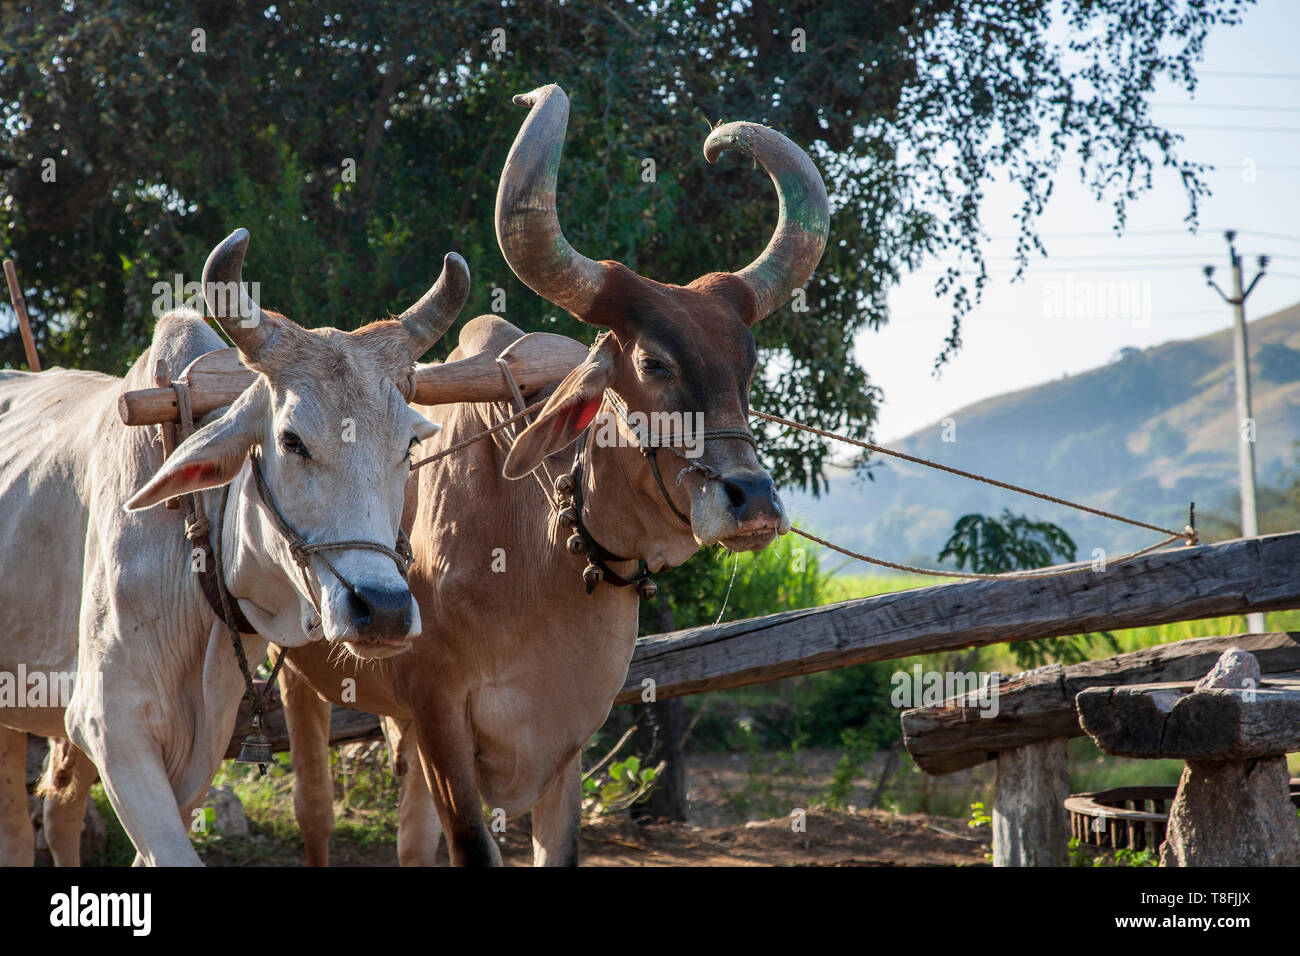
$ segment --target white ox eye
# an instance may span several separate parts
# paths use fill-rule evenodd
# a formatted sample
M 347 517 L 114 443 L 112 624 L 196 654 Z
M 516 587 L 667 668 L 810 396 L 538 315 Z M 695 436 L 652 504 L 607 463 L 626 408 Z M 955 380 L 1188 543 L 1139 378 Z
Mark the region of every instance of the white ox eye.
M 280 438 L 280 444 L 281 448 L 285 454 L 295 454 L 309 460 L 312 456 L 299 436 L 294 431 L 285 431 Z

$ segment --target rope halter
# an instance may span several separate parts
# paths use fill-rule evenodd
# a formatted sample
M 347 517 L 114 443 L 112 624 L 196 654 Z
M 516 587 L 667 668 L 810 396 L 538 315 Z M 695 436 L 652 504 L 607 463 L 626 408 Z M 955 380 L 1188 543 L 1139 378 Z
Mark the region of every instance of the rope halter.
M 334 542 L 309 542 L 289 524 L 278 507 L 266 482 L 262 469 L 260 456 L 255 450 L 249 454 L 255 485 L 260 499 L 265 506 L 275 528 L 288 544 L 290 554 L 299 571 L 319 620 L 323 620 L 323 612 L 318 595 L 310 580 L 309 565 L 311 556 L 317 556 L 350 594 L 356 596 L 356 587 L 323 553 L 331 551 L 367 550 L 382 554 L 392 559 L 403 579 L 407 579 L 413 554 L 409 539 L 403 530 L 399 529 L 395 549 L 374 542 L 360 539 L 350 539 Z

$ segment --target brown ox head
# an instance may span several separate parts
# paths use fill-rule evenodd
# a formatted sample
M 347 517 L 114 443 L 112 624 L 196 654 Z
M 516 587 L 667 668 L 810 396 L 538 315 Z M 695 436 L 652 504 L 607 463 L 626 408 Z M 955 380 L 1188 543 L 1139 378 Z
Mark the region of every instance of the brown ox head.
M 228 556 L 230 589 L 252 605 L 243 609 L 260 633 L 286 647 L 319 637 L 342 644 L 359 657 L 384 657 L 403 649 L 421 630 L 419 609 L 395 560 L 382 551 L 353 546 L 304 553 L 306 566 L 301 575 L 289 537 L 275 515 L 307 545 L 365 543 L 392 550 L 398 538 L 412 447 L 440 430 L 411 407 L 414 363 L 451 325 L 468 297 L 469 273 L 462 257 L 448 253 L 437 283 L 397 319 L 373 322 L 352 333 L 328 328 L 308 329 L 275 312 L 262 309 L 245 287 L 241 272 L 250 234 L 239 228 L 212 251 L 203 270 L 204 297 L 215 319 L 238 349 L 242 363 L 260 374 L 223 415 L 199 429 L 178 447 L 149 482 L 126 503 L 127 510 L 145 509 L 172 497 L 225 485 L 245 474 L 244 495 L 234 495 L 237 552 Z M 262 496 L 245 467 L 254 449 L 267 494 Z
M 532 290 L 585 322 L 611 330 L 596 343 L 587 361 L 565 378 L 534 423 L 519 436 L 505 464 L 504 475 L 513 479 L 531 472 L 546 457 L 575 441 L 590 424 L 611 389 L 644 421 L 669 413 L 682 413 L 675 421 L 703 419 L 705 429 L 733 434 L 708 438 L 699 457 L 687 461 L 659 451 L 666 488 L 679 499 L 675 507 L 690 517 L 691 533 L 699 546 L 720 543 L 732 550 L 760 550 L 790 526 L 769 474 L 759 464 L 754 446 L 734 433 L 748 433 L 748 393 L 757 360 L 751 327 L 783 304 L 811 275 L 824 249 L 829 229 L 829 205 L 823 181 L 807 155 L 780 133 L 751 123 L 731 123 L 714 129 L 704 144 L 704 157 L 712 163 L 723 150 L 734 149 L 752 156 L 771 175 L 781 204 L 776 232 L 758 258 L 736 273 L 711 272 L 684 286 L 664 284 L 640 276 L 616 261 L 591 261 L 571 247 L 562 233 L 556 210 L 556 178 L 567 125 L 568 99 L 558 86 L 549 85 L 515 98 L 516 104 L 532 108 L 506 161 L 497 196 L 496 227 L 499 244 L 511 269 Z

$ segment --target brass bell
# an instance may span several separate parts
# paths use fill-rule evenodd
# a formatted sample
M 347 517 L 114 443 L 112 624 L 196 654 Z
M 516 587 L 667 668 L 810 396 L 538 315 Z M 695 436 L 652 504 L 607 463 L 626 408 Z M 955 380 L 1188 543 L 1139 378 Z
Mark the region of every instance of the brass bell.
M 255 727 L 253 732 L 246 736 L 241 745 L 236 762 L 251 764 L 258 764 L 262 775 L 267 774 L 266 766 L 274 761 L 270 743 L 264 735 Z
M 566 540 L 566 547 L 570 554 L 577 555 L 582 553 L 585 547 L 585 542 L 580 534 L 575 533 Z
M 583 570 L 583 578 L 587 593 L 589 596 L 603 580 L 603 574 L 599 567 L 590 564 Z
M 571 508 L 565 508 L 558 513 L 558 520 L 561 526 L 568 528 L 576 526 L 577 520 L 577 513 L 575 509 Z
M 655 598 L 658 590 L 657 586 L 649 576 L 639 579 L 637 586 L 637 591 L 640 597 L 646 600 L 651 600 Z
M 571 474 L 563 474 L 555 479 L 554 486 L 557 493 L 561 495 L 567 495 L 571 494 L 574 488 L 574 480 Z

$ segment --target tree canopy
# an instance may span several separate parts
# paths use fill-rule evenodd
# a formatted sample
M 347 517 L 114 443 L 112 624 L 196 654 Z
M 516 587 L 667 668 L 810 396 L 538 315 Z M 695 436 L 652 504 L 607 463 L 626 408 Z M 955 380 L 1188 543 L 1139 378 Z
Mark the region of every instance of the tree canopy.
M 740 118 L 778 128 L 813 154 L 832 195 L 831 239 L 801 312 L 786 306 L 756 328 L 764 372 L 751 395 L 756 407 L 865 439 L 881 396 L 851 351 L 856 334 L 887 320 L 886 294 L 904 272 L 945 251 L 963 259 L 937 282 L 954 315 L 942 362 L 961 344 L 961 320 L 986 282 L 979 200 L 988 181 L 1007 175 L 1022 189 L 1020 260 L 1039 247 L 1034 227 L 1067 151 L 1077 150 L 1084 179 L 1123 224 L 1126 208 L 1163 168 L 1184 185 L 1191 219 L 1204 189 L 1200 167 L 1178 153 L 1179 138 L 1150 120 L 1146 97 L 1162 77 L 1191 90 L 1207 30 L 1240 20 L 1239 0 L 881 0 L 833 5 L 805 0 L 560 3 L 508 0 L 376 4 L 362 0 L 233 3 L 214 0 L 70 0 L 58 5 L 14 2 L 0 4 L 0 236 L 18 262 L 45 362 L 121 372 L 149 341 L 157 282 L 195 279 L 210 246 L 241 224 L 254 236 L 245 275 L 260 283 L 263 303 L 305 324 L 352 328 L 409 304 L 429 285 L 446 250 L 466 256 L 475 284 L 464 318 L 489 310 L 494 287 L 505 291 L 507 318 L 526 330 L 550 329 L 589 340 L 594 334 L 517 283 L 499 254 L 492 228 L 496 179 L 523 115 L 510 96 L 553 81 L 566 88 L 574 107 L 560 177 L 560 219 L 573 246 L 593 258 L 613 258 L 659 281 L 686 282 L 707 271 L 739 269 L 762 249 L 776 221 L 776 203 L 768 177 L 732 157 L 711 168 L 699 152 L 711 125 Z M 818 438 L 772 432 L 764 450 L 778 484 L 821 490 L 830 451 Z M 19 365 L 22 347 L 10 321 L 0 339 L 0 363 Z

